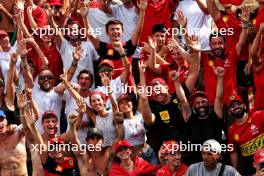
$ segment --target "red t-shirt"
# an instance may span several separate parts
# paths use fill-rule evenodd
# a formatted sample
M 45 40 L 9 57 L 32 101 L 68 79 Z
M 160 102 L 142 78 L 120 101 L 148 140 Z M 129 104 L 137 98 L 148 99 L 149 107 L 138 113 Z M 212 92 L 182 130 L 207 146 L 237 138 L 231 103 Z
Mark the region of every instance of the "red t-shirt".
M 47 16 L 45 10 L 38 6 L 37 5 L 36 10 L 35 8 L 32 12 L 32 15 L 38 27 L 41 27 L 47 24 L 48 17 Z M 24 16 L 24 22 L 27 28 L 30 29 L 31 29 L 29 21 L 26 10 L 25 10 L 24 14 L 25 18 Z
M 225 69 L 224 82 L 224 97 L 223 95 L 224 104 L 226 104 L 225 100 L 232 95 L 236 95 L 237 93 L 237 83 L 236 78 L 237 68 L 238 58 L 236 50 L 232 50 L 234 51 L 229 51 L 224 59 L 215 58 L 212 53 L 202 53 L 202 65 L 204 69 L 204 73 L 205 91 L 208 97 L 208 100 L 211 106 L 212 104 L 213 106 L 216 93 L 216 91 L 217 79 L 212 66 L 218 67 L 222 67 Z
M 169 67 L 173 67 L 175 68 L 175 65 L 169 64 L 162 64 L 160 65 L 161 67 L 162 75 L 164 75 L 166 83 L 168 84 L 169 89 L 169 93 L 171 94 L 175 92 L 175 88 L 174 81 L 170 79 L 170 78 L 169 74 L 171 70 L 172 71 L 172 68 Z M 178 71 L 180 72 L 179 79 L 180 83 L 183 85 L 185 82 L 187 78 L 189 71 L 188 66 L 184 67 L 183 67 Z M 177 70 L 178 69 L 173 69 L 173 70 Z
M 258 73 L 254 68 L 254 80 L 255 88 L 254 105 L 254 109 L 259 110 L 264 110 L 264 81 L 263 82 L 264 78 L 264 66 L 263 65 L 260 71 L 259 69 Z M 263 56 L 262 58 L 263 62 L 264 62 Z
M 160 0 L 155 2 L 155 3 L 151 0 L 149 0 L 148 3 L 147 8 L 145 12 L 144 24 L 143 27 L 140 39 L 140 42 L 147 42 L 148 40 L 148 36 L 152 35 L 151 34 L 152 28 L 155 24 L 164 24 L 167 28 L 171 28 L 171 23 L 170 21 L 172 12 L 175 10 L 178 3 L 178 0 Z
M 229 144 L 233 144 L 234 147 L 238 145 L 241 149 L 242 155 L 244 156 L 248 156 L 253 155 L 258 148 L 263 148 L 264 146 L 264 111 L 257 111 L 249 115 L 249 118 L 245 122 L 241 124 L 233 123 L 229 128 L 228 133 L 229 139 L 228 137 L 228 142 Z
M 184 176 L 184 175 L 188 168 L 186 165 L 182 164 L 181 164 L 176 172 L 176 175 L 173 175 L 173 174 L 170 169 L 168 165 L 163 166 L 162 168 L 158 170 L 156 176 L 180 176 Z

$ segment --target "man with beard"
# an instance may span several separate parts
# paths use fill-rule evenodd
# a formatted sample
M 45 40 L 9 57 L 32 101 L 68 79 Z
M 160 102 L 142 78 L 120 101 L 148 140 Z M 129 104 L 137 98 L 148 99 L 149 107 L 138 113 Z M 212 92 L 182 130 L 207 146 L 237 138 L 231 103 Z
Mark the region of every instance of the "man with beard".
M 235 122 L 229 127 L 228 132 L 228 143 L 233 145 L 234 149 L 230 154 L 231 160 L 232 165 L 239 170 L 242 175 L 249 175 L 254 174 L 254 169 L 252 165 L 253 160 L 253 156 L 257 149 L 264 147 L 263 138 L 264 140 L 264 111 L 257 111 L 249 113 L 246 113 L 246 107 L 242 100 L 240 96 L 231 96 L 227 99 L 228 105 L 228 113 L 235 118 Z M 238 161 L 239 163 L 239 169 L 238 166 Z
M 39 75 L 38 76 L 38 84 L 34 84 L 34 86 L 32 92 L 32 96 L 34 101 L 35 101 L 38 108 L 41 116 L 47 111 L 53 111 L 60 120 L 61 112 L 61 108 L 62 106 L 61 97 L 54 91 L 53 84 L 53 75 L 50 70 L 45 70 L 41 71 Z M 43 134 L 43 129 L 41 125 L 41 120 L 39 117 L 36 122 L 36 128 L 41 132 L 39 133 Z M 58 132 L 60 135 L 60 121 L 59 119 L 58 122 Z
M 223 79 L 224 81 L 224 97 L 229 97 L 230 95 L 237 94 L 237 83 L 236 78 L 238 59 L 242 47 L 245 42 L 246 36 L 246 30 L 242 29 L 239 40 L 236 46 L 233 50 L 227 50 L 229 43 L 226 43 L 226 38 L 220 33 L 212 33 L 209 38 L 209 41 L 211 50 L 207 53 L 203 53 L 201 57 L 201 64 L 204 70 L 204 74 L 205 90 L 210 105 L 213 105 L 216 93 L 215 89 L 217 80 L 214 74 L 214 67 L 223 67 L 225 70 L 225 74 Z M 223 103 L 226 104 L 226 102 Z
M 194 92 L 190 97 L 190 102 L 192 107 L 192 111 L 191 115 L 187 120 L 187 137 L 188 141 L 192 144 L 203 144 L 206 140 L 210 139 L 214 139 L 221 142 L 223 123 L 222 116 L 223 118 L 222 107 L 223 109 L 222 100 L 223 90 L 223 86 L 224 68 L 218 67 L 214 69 L 217 80 L 216 96 L 215 98 L 213 110 L 211 110 L 208 101 L 208 99 L 205 93 L 200 91 Z M 189 151 L 186 154 L 186 158 L 184 158 L 184 163 L 189 164 L 199 162 L 202 160 L 200 151 Z

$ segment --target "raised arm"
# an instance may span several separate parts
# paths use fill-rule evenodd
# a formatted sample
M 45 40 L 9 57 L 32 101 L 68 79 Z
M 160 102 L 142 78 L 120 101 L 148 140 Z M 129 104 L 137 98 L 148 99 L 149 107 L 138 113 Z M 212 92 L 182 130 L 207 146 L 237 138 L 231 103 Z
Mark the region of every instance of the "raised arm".
M 118 111 L 117 111 L 114 113 L 113 114 L 114 118 L 113 116 L 114 121 L 117 131 L 117 136 L 115 140 L 115 142 L 119 141 L 123 139 L 124 139 L 124 128 L 123 124 L 124 120 L 124 114 L 122 112 Z
M 129 78 L 129 76 L 131 72 L 130 62 L 128 60 L 126 56 L 126 54 L 121 42 L 114 42 L 113 45 L 114 49 L 120 54 L 122 62 L 124 69 L 122 72 L 121 76 L 120 74 L 121 82 L 125 84 L 125 82 L 126 84 Z
M 103 0 L 100 5 L 101 5 L 101 8 L 104 13 L 112 15 L 112 10 L 109 5 L 110 5 L 111 1 L 112 0 Z
M 204 14 L 209 15 L 209 12 L 207 7 L 206 0 L 196 0 L 197 4 L 201 10 L 202 10 Z
M 149 45 L 148 43 L 150 50 L 149 62 L 149 65 L 148 65 L 150 69 L 154 72 L 158 74 L 162 74 L 162 72 L 160 64 L 157 63 L 157 59 L 156 46 L 156 42 L 154 41 L 150 38 L 149 39 Z
M 178 98 L 180 101 L 182 109 L 182 114 L 185 122 L 189 122 L 188 121 L 190 117 L 192 112 L 191 109 L 190 104 L 189 104 L 184 92 L 184 91 L 179 81 L 179 73 L 175 71 L 171 71 L 170 73 L 170 77 L 174 82 L 175 88 L 176 90 L 176 94 Z
M 138 91 L 139 99 L 139 106 L 143 107 L 145 108 L 141 108 L 142 117 L 143 117 L 145 124 L 149 125 L 153 125 L 155 121 L 155 116 L 151 111 L 149 104 L 148 98 L 146 94 L 146 90 L 145 75 L 145 68 L 146 68 L 144 64 L 143 63 L 139 63 L 140 77 L 140 86 Z
M 221 15 L 220 9 L 219 11 L 215 3 L 215 0 L 206 0 L 207 7 L 208 11 L 212 18 L 213 18 L 214 22 L 216 22 L 220 19 Z
M 27 6 L 26 12 L 29 20 L 30 26 L 32 29 L 37 29 L 38 27 L 32 15 L 33 8 L 34 7 L 30 6 L 28 8 Z
M 59 30 L 58 31 L 57 25 L 54 20 L 53 15 L 54 15 L 54 11 L 49 5 L 46 11 L 46 13 L 48 17 L 48 24 L 56 31 L 56 35 L 54 36 L 55 42 L 57 46 L 60 49 L 61 48 L 61 44 L 63 39 L 63 37 Z
M 239 41 L 237 42 L 236 47 L 237 55 L 239 56 L 243 47 L 243 46 L 246 42 L 247 34 L 247 29 L 244 27 L 243 27 L 239 37 Z M 241 18 L 244 24 L 243 25 L 243 26 L 247 26 L 245 25 L 248 24 L 250 19 L 250 9 L 245 7 L 244 5 L 242 8 L 242 13 Z
M 198 41 L 198 37 L 197 36 L 193 36 L 189 38 L 189 46 L 191 54 L 191 58 L 190 62 L 189 73 L 185 82 L 187 89 L 188 87 L 189 92 L 192 92 L 195 86 L 197 80 L 199 76 L 201 55 L 200 50 L 200 46 Z
M 264 25 L 264 23 L 262 23 L 261 22 L 260 27 L 256 35 L 251 47 L 250 52 L 250 56 L 252 59 L 252 61 L 254 65 L 256 70 L 259 71 L 262 67 L 263 63 L 262 65 L 262 60 L 260 56 L 261 50 L 262 52 L 262 46 L 261 48 L 263 41 Z
M 16 53 L 12 53 L 11 56 L 10 67 L 8 73 L 7 83 L 6 88 L 6 92 L 5 101 L 8 108 L 9 109 L 13 111 L 15 110 L 14 103 L 15 94 L 14 85 L 14 76 L 16 69 L 16 64 L 18 56 L 18 54 Z
M 2 11 L 9 19 L 13 20 L 12 14 L 10 14 L 10 13 L 0 2 L 0 11 Z
M 89 39 L 92 43 L 93 44 L 95 49 L 98 50 L 100 45 L 100 42 L 96 35 L 95 35 L 91 26 L 90 27 L 89 19 L 87 17 L 89 9 L 87 7 L 83 6 L 80 10 L 80 12 L 82 16 L 82 18 L 84 25 L 85 28 L 87 33 L 86 33 Z
M 137 1 L 137 5 L 139 9 L 139 15 L 137 23 L 132 35 L 131 40 L 132 43 L 135 47 L 138 43 L 139 39 L 143 26 L 145 14 L 145 11 L 147 7 L 147 0 L 140 0 L 139 4 Z
M 222 67 L 217 67 L 213 69 L 215 70 L 214 71 L 217 78 L 216 95 L 214 103 L 214 110 L 217 115 L 220 119 L 223 118 L 223 101 L 222 103 L 224 84 L 223 80 L 224 72 L 224 68 Z

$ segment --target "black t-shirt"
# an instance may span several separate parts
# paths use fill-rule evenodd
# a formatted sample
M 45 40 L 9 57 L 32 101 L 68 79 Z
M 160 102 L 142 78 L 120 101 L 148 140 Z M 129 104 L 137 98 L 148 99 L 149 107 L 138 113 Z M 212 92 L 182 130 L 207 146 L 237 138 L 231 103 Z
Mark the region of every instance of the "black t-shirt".
M 185 122 L 184 122 L 181 110 L 181 105 L 179 100 L 176 95 L 177 94 L 171 94 L 171 99 L 169 103 L 165 105 L 161 105 L 160 103 L 153 101 L 149 102 L 152 113 L 156 116 L 155 121 L 153 125 L 149 126 L 145 125 L 147 130 L 147 136 L 149 141 L 148 142 L 155 152 L 157 152 L 164 141 L 174 139 L 172 140 L 180 141 L 184 140 L 185 134 Z
M 60 164 L 56 163 L 54 159 L 52 159 L 49 155 L 45 164 L 43 164 L 44 172 L 45 170 L 45 175 L 49 175 L 66 176 L 80 176 L 80 175 L 78 167 L 77 161 L 75 158 L 69 157 L 65 157 L 64 160 L 65 160 L 64 163 Z
M 199 119 L 197 115 L 194 113 L 192 113 L 188 122 L 187 123 L 188 139 L 191 143 L 196 144 L 203 144 L 206 140 L 210 139 L 214 139 L 220 142 L 221 142 L 222 133 L 223 125 L 223 120 L 219 118 L 215 112 L 213 110 L 206 119 Z
M 117 60 L 121 60 L 120 54 L 113 48 L 112 44 L 110 44 L 100 41 L 99 48 L 97 51 L 100 57 L 104 58 L 102 59 Z M 133 45 L 131 39 L 129 41 L 125 42 L 123 42 L 123 47 L 125 51 L 127 57 L 131 57 L 134 53 L 136 49 L 136 46 Z

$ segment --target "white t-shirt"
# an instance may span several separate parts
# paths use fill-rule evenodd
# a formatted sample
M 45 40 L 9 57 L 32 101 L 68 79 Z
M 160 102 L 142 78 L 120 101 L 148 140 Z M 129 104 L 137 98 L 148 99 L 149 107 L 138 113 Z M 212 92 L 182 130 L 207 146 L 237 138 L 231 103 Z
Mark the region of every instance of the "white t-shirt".
M 136 112 L 136 113 L 132 119 L 124 119 L 124 129 L 125 139 L 133 146 L 144 144 L 146 140 L 146 131 L 144 127 L 144 121 L 141 113 L 140 112 Z
M 110 81 L 110 85 L 113 89 L 113 94 L 112 94 L 115 99 L 117 99 L 122 93 L 126 93 L 122 82 L 121 83 L 121 79 L 120 76 L 115 79 Z M 107 95 L 108 95 L 108 90 L 106 86 L 99 86 L 94 90 L 99 91 L 100 91 Z M 111 109 L 112 107 L 110 99 L 109 98 L 106 102 L 106 109 Z
M 199 38 L 202 50 L 210 50 L 209 43 L 209 36 L 211 33 L 211 29 L 212 19 L 210 15 L 208 15 L 204 14 L 202 10 L 199 7 L 196 1 L 192 0 L 185 0 L 183 1 L 179 1 L 179 5 L 177 6 L 176 11 L 181 10 L 186 18 L 188 19 L 187 22 L 187 27 L 189 35 L 193 35 L 196 34 Z M 176 21 L 176 14 L 174 18 Z
M 94 74 L 93 61 L 97 61 L 99 58 L 99 57 L 94 47 L 90 41 L 83 41 L 81 45 L 83 50 L 83 52 L 80 60 L 79 61 L 76 71 L 71 81 L 77 83 L 77 76 L 81 70 L 86 69 L 86 70 L 90 70 L 94 76 Z M 72 63 L 73 59 L 72 54 L 75 48 L 75 47 L 70 44 L 70 42 L 65 39 L 63 39 L 59 51 L 60 54 L 62 59 L 64 69 L 68 70 L 70 67 Z
M 95 35 L 99 38 L 99 40 L 104 42 L 106 43 L 110 43 L 110 40 L 106 33 L 106 30 L 105 25 L 109 20 L 113 20 L 114 18 L 106 14 L 102 11 L 96 8 L 91 8 L 93 9 L 90 9 L 87 17 L 89 20 L 91 26 L 94 31 Z
M 136 13 L 136 9 L 135 7 L 129 8 L 130 9 L 125 8 L 123 4 L 119 5 L 111 5 L 110 7 L 112 10 L 112 14 L 114 18 L 122 22 L 123 23 L 124 31 L 123 41 L 127 41 L 131 39 L 131 36 L 136 26 L 137 21 L 138 17 L 138 14 Z
M 6 85 L 8 76 L 8 72 L 10 68 L 11 54 L 16 52 L 17 48 L 17 41 L 11 48 L 8 52 L 5 52 L 1 51 L 0 54 L 0 64 L 1 70 L 3 74 L 5 84 L 5 88 L 6 90 Z M 20 70 L 20 66 L 21 60 L 19 55 L 17 60 L 16 67 L 16 68 L 18 72 L 19 75 Z
M 102 146 L 104 147 L 108 146 L 112 146 L 112 145 L 114 141 L 117 136 L 117 131 L 115 126 L 114 125 L 113 117 L 113 113 L 112 111 L 108 111 L 108 115 L 106 117 L 102 117 L 98 115 L 96 116 L 96 120 L 95 127 L 101 130 L 103 134 L 104 140 L 104 142 Z
M 44 132 L 41 122 L 43 113 L 47 111 L 52 111 L 57 115 L 58 119 L 58 129 L 57 134 L 60 134 L 60 121 L 62 104 L 61 97 L 52 89 L 51 91 L 47 92 L 45 92 L 40 89 L 39 84 L 35 84 L 32 91 L 32 97 L 34 100 L 38 108 L 40 115 L 40 116 L 36 122 L 35 125 L 41 134 L 45 133 Z
M 67 90 L 64 93 L 63 98 L 66 102 L 65 113 L 66 111 L 67 121 L 67 131 L 69 131 L 69 123 L 68 116 L 73 114 L 78 115 L 78 112 L 75 110 L 77 107 L 76 101 L 74 99 Z M 86 143 L 86 139 L 88 128 L 88 127 L 84 128 L 81 128 L 79 129 L 77 134 L 78 136 L 78 138 L 82 144 L 84 144 Z M 89 120 L 87 115 L 86 112 L 83 116 L 83 120 L 81 121 L 88 122 L 89 122 Z M 85 97 L 84 100 L 86 104 L 89 104 L 89 97 Z

